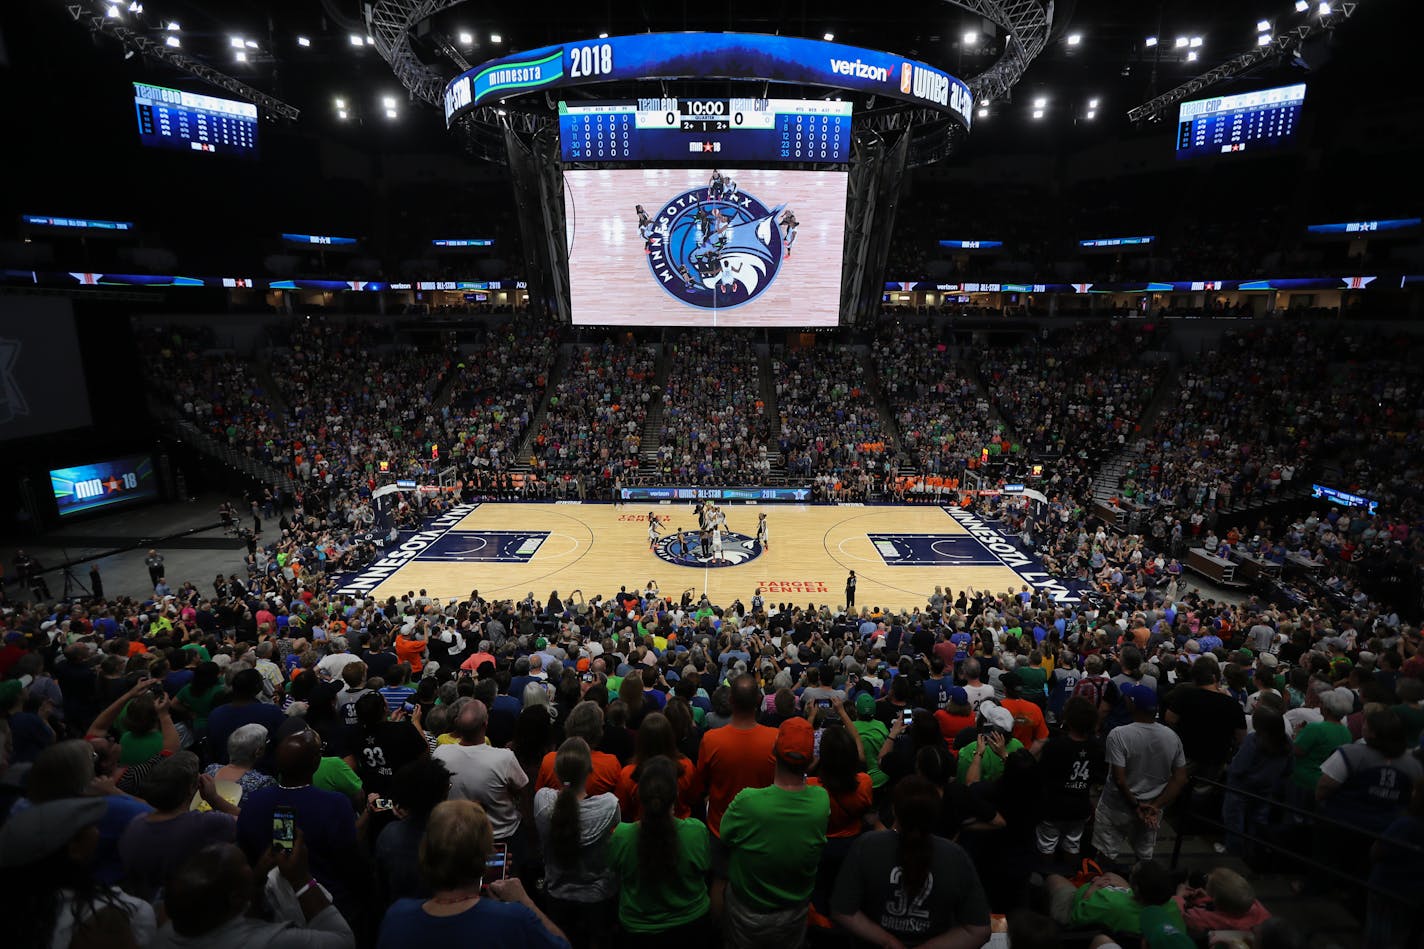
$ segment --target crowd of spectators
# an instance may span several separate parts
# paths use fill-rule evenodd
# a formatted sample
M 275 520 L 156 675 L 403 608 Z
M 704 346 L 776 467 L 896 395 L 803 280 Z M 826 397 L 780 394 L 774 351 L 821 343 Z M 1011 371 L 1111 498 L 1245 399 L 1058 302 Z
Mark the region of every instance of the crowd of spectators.
M 1008 348 L 986 347 L 981 356 L 981 381 L 1026 451 L 1054 455 L 1072 454 L 1095 461 L 1109 452 L 1120 450 L 1134 438 L 1137 420 L 1155 391 L 1163 370 L 1147 358 L 1162 333 L 1141 323 L 1117 322 L 1088 333 L 1079 328 L 1059 328 L 1045 333 L 1042 339 Z
M 644 424 L 652 398 L 656 367 L 655 350 L 627 339 L 575 347 L 568 369 L 553 384 L 546 413 L 531 441 L 530 462 L 535 474 L 544 482 L 560 476 L 582 475 L 588 485 L 604 488 L 637 473 Z
M 788 347 L 773 354 L 773 365 L 780 418 L 778 445 L 786 471 L 793 477 L 812 478 L 822 498 L 842 500 L 862 500 L 897 469 L 897 451 L 890 433 L 885 430 L 872 390 L 864 353 L 848 346 L 818 346 L 801 348 Z
M 1235 605 L 1184 592 L 1175 573 L 1153 577 L 1151 540 L 1107 534 L 1080 512 L 1058 507 L 1038 530 L 1068 576 L 1085 567 L 1102 594 L 1075 604 L 1032 591 L 937 591 L 913 611 L 784 604 L 661 597 L 649 587 L 605 596 L 488 601 L 477 593 L 448 602 L 413 593 L 379 602 L 334 595 L 323 571 L 267 570 L 208 592 L 159 576 L 152 596 L 8 606 L 1 660 L 0 864 L 7 893 L 25 905 L 18 945 L 63 944 L 124 932 L 138 945 L 417 945 L 476 936 L 493 945 L 601 946 L 676 941 L 756 947 L 849 937 L 875 944 L 983 945 L 996 912 L 1030 945 L 1057 946 L 1059 930 L 1132 939 L 1165 926 L 1187 940 L 1217 930 L 1248 930 L 1264 941 L 1293 934 L 1253 897 L 1248 879 L 1222 866 L 1193 883 L 1164 869 L 1156 839 L 1195 775 L 1223 781 L 1224 846 L 1249 862 L 1260 859 L 1258 840 L 1289 840 L 1378 889 L 1361 907 L 1370 947 L 1404 947 L 1415 906 L 1387 897 L 1418 892 L 1424 836 L 1424 771 L 1417 754 L 1424 717 L 1424 644 L 1416 627 L 1367 601 L 1277 607 L 1253 597 Z M 1309 831 L 1257 797 L 1314 810 L 1340 823 Z M 1082 872 L 1081 857 L 1094 856 L 1103 872 Z
M 671 365 L 662 396 L 662 412 L 657 444 L 656 479 L 672 483 L 763 484 L 771 468 L 768 452 L 772 439 L 772 421 L 762 396 L 758 354 L 753 337 L 712 330 L 689 332 L 668 346 L 664 357 Z
M 881 371 L 882 389 L 898 426 L 901 445 L 918 463 L 921 473 L 956 476 L 981 457 L 981 452 L 992 443 L 1000 451 L 1005 436 L 991 415 L 989 403 L 964 366 L 973 364 L 976 357 L 972 352 L 951 353 L 949 345 L 930 327 L 913 328 L 899 324 L 887 324 L 873 345 L 872 354 Z

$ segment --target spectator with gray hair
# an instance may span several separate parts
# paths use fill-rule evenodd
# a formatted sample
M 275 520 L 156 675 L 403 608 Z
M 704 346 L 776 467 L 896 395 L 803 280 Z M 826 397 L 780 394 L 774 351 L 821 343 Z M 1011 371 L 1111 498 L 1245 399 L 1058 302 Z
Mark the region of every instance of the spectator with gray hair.
M 264 725 L 253 723 L 238 728 L 228 738 L 228 765 L 213 764 L 208 766 L 204 773 L 212 777 L 218 794 L 233 805 L 240 805 L 241 798 L 248 793 L 274 784 L 273 778 L 255 767 L 265 751 L 269 735 L 268 729 Z
M 1343 719 L 1354 711 L 1355 697 L 1347 688 L 1335 688 L 1319 693 L 1318 701 L 1322 720 L 1305 724 L 1296 733 L 1293 746 L 1294 762 L 1289 789 L 1291 803 L 1299 807 L 1310 809 L 1314 807 L 1316 789 L 1321 775 L 1321 766 L 1339 746 L 1350 744 L 1353 739 Z
M 124 865 L 126 890 L 151 902 L 173 872 L 190 856 L 211 843 L 231 843 L 235 837 L 237 808 L 218 795 L 214 780 L 209 775 L 200 775 L 198 757 L 191 752 L 181 751 L 163 760 L 152 770 L 144 787 L 143 796 L 156 810 L 132 820 L 119 840 L 119 853 Z M 211 806 L 210 812 L 191 809 L 196 793 Z

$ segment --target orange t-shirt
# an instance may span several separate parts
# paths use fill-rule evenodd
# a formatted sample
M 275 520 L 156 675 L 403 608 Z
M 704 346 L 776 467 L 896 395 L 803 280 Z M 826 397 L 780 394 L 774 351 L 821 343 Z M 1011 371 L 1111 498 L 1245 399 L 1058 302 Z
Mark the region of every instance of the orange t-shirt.
M 827 838 L 845 838 L 857 836 L 862 830 L 862 816 L 873 807 L 873 790 L 871 777 L 868 773 L 859 772 L 856 779 L 856 786 L 848 792 L 839 795 L 830 793 L 830 812 L 827 831 Z M 819 777 L 812 776 L 807 778 L 807 784 L 822 786 Z
M 767 787 L 773 782 L 775 772 L 774 749 L 778 730 L 760 724 L 744 730 L 729 724 L 706 732 L 700 744 L 698 767 L 698 787 L 706 789 L 708 797 L 708 825 L 713 834 L 719 836 L 720 820 L 737 793 L 748 787 Z
M 685 755 L 677 758 L 678 772 L 678 795 L 674 810 L 674 816 L 679 819 L 691 817 L 692 807 L 698 796 L 696 767 Z M 616 788 L 616 794 L 621 805 L 623 821 L 634 822 L 641 818 L 641 810 L 634 773 L 637 763 L 631 763 L 621 769 Z
M 1036 704 L 1028 700 L 1004 698 L 1000 704 L 1014 715 L 1014 722 L 1012 736 L 1020 741 L 1025 748 L 1030 748 L 1034 742 L 1048 737 L 1048 729 L 1042 712 Z
M 409 663 L 413 674 L 419 674 L 423 668 L 423 656 L 427 647 L 426 641 L 414 639 L 403 636 L 397 636 L 394 646 L 399 662 Z
M 621 770 L 621 764 L 616 756 L 597 750 L 592 750 L 592 769 L 586 783 L 586 790 L 589 796 L 616 791 Z M 542 758 L 536 781 L 536 789 L 545 788 L 560 789 L 561 785 L 555 773 L 556 751 L 550 751 Z
M 957 735 L 965 728 L 973 727 L 975 723 L 975 717 L 972 713 L 965 715 L 953 715 L 941 708 L 934 713 L 934 717 L 947 744 L 952 748 Z

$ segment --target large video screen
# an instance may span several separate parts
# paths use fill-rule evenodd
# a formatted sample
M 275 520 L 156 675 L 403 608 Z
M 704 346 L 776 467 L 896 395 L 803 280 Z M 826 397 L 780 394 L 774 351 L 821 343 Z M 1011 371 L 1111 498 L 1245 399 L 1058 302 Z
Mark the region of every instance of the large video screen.
M 1210 155 L 1260 151 L 1285 147 L 1293 143 L 1307 86 L 1298 84 L 1248 93 L 1184 102 L 1179 108 L 1178 135 L 1176 157 L 1180 159 Z
M 145 146 L 256 158 L 258 108 L 252 103 L 196 94 L 170 88 L 135 82 L 135 105 L 141 141 Z
M 801 162 L 846 163 L 850 158 L 852 103 L 823 100 L 646 98 L 634 100 L 559 103 L 561 153 L 564 161 L 605 162 L 672 162 L 689 160 L 742 161 L 750 163 Z
M 576 325 L 787 327 L 836 326 L 839 316 L 847 174 L 841 171 L 664 169 L 573 169 L 565 172 L 564 181 L 572 322 Z
M 91 419 L 88 395 L 71 303 L 67 298 L 9 295 L 0 307 L 0 440 L 37 436 L 90 425 Z
M 54 497 L 60 517 L 158 499 L 158 491 L 152 458 L 147 455 L 136 455 L 49 471 Z

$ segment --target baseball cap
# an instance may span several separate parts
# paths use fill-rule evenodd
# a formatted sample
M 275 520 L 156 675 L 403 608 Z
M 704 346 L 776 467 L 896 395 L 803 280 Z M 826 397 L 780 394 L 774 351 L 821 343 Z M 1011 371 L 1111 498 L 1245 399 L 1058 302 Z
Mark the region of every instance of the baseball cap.
M 107 812 L 107 802 L 101 797 L 77 797 L 57 800 L 35 805 L 13 815 L 0 829 L 0 868 L 12 868 L 36 863 L 65 847 L 81 829 L 101 821 Z
M 1139 685 L 1131 685 L 1121 688 L 1124 699 L 1130 703 L 1135 709 L 1147 711 L 1156 709 L 1158 705 L 1157 691 L 1147 686 Z
M 967 690 L 962 687 L 954 686 L 947 690 L 947 700 L 948 704 L 963 705 L 968 705 L 968 695 Z
M 1007 733 L 1012 732 L 1014 721 L 1013 714 L 1008 710 L 990 701 L 986 701 L 979 706 L 979 713 L 986 724 L 998 728 Z
M 1271 668 L 1276 668 L 1280 662 L 1276 655 L 1269 653 L 1262 653 L 1258 659 L 1259 664 L 1264 667 Z
M 804 718 L 798 716 L 787 720 L 779 727 L 773 753 L 780 762 L 788 767 L 802 771 L 809 767 L 814 755 L 814 732 L 809 722 Z
M 863 692 L 856 697 L 855 705 L 858 715 L 865 716 L 873 715 L 875 708 L 875 701 L 873 696 L 868 693 Z

